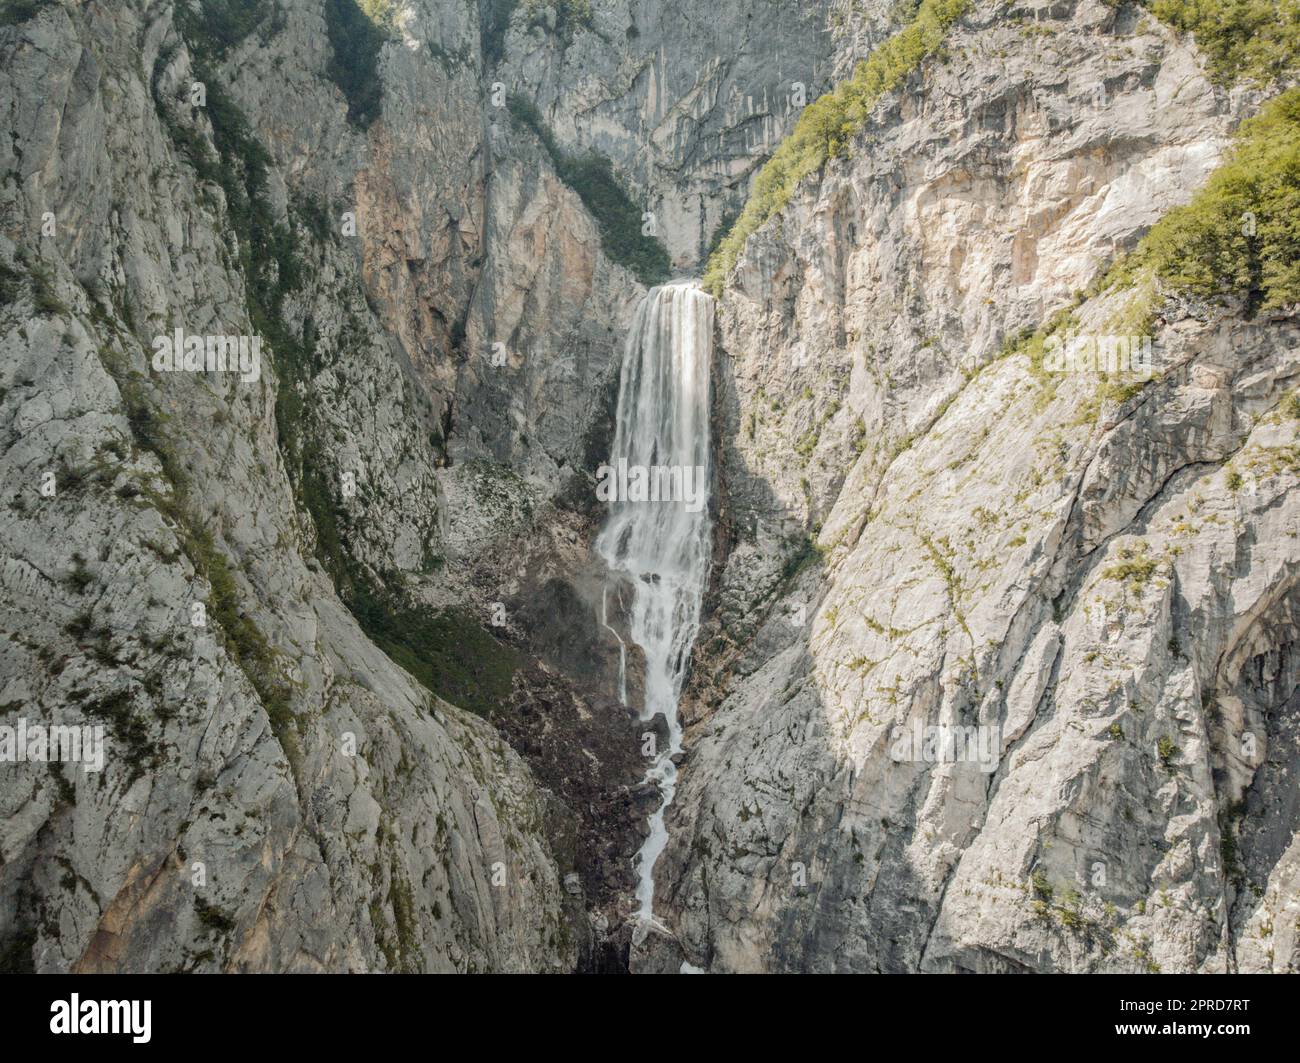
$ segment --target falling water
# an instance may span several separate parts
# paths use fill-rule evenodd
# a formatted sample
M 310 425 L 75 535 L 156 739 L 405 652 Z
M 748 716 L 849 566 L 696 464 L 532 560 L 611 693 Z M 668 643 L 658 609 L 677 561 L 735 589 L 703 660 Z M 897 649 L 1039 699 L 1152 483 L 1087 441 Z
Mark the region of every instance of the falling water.
M 639 917 L 653 920 L 654 865 L 668 842 L 664 815 L 675 794 L 676 768 L 671 757 L 680 752 L 682 733 L 677 711 L 684 674 L 696 634 L 710 550 L 710 524 L 705 497 L 709 481 L 709 383 L 714 301 L 693 283 L 673 283 L 652 289 L 638 306 L 624 351 L 611 466 L 676 469 L 700 493 L 695 505 L 682 501 L 612 501 L 609 519 L 596 541 L 596 549 L 611 570 L 627 577 L 633 589 L 629 629 L 645 656 L 645 696 L 641 720 L 662 712 L 667 721 L 669 742 L 653 761 L 646 778 L 659 784 L 663 801 L 650 819 L 650 833 L 637 857 Z
M 608 585 L 602 591 L 602 625 L 613 634 L 619 645 L 619 699 L 622 704 L 627 705 L 626 644 L 616 629 L 608 621 Z

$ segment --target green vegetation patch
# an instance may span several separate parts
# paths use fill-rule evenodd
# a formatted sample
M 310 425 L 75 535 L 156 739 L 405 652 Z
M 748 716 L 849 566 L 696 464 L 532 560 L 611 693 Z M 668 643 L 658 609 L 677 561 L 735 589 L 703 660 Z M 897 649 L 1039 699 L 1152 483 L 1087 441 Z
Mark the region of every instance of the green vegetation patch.
M 1212 79 L 1223 86 L 1239 80 L 1250 80 L 1265 84 L 1272 83 L 1294 68 L 1300 59 L 1300 0 L 1151 0 L 1146 5 L 1154 16 L 1178 31 L 1192 34 L 1198 47 L 1206 57 Z
M 922 0 L 914 19 L 857 65 L 853 76 L 805 108 L 794 129 L 759 172 L 747 202 L 735 224 L 711 256 L 704 275 L 704 287 L 719 297 L 726 278 L 738 259 L 749 236 L 785 206 L 803 179 L 819 171 L 828 159 L 844 154 L 854 135 L 863 128 L 874 106 L 886 93 L 898 87 L 926 58 L 938 50 L 950 27 L 969 9 L 972 0 Z
M 133 698 L 129 691 L 120 690 L 83 704 L 81 709 L 87 716 L 105 721 L 112 733 L 116 749 L 122 752 L 131 767 L 127 785 L 132 783 L 148 769 L 156 768 L 162 761 L 162 750 L 153 744 L 149 737 L 149 730 L 144 718 L 136 713 Z
M 325 0 L 324 11 L 327 33 L 334 53 L 326 72 L 348 100 L 348 120 L 361 128 L 367 128 L 379 114 L 382 102 L 382 83 L 379 73 L 379 58 L 383 45 L 389 40 L 393 10 L 388 0 Z
M 570 39 L 577 29 L 590 27 L 592 19 L 592 10 L 590 0 L 523 0 L 524 11 L 529 25 L 553 28 L 555 33 L 566 40 Z
M 0 261 L 0 310 L 16 302 L 22 290 L 23 274 Z
M 37 314 L 43 316 L 66 315 L 70 309 L 59 297 L 54 269 L 42 261 L 37 254 L 21 246 L 15 254 L 16 264 L 26 269 L 26 276 L 30 281 L 33 306 Z M 0 310 L 17 301 L 23 291 L 24 273 L 0 262 Z
M 210 904 L 200 897 L 196 895 L 193 902 L 195 912 L 204 929 L 221 934 L 229 933 L 235 926 L 234 920 L 215 906 Z
M 1132 593 L 1139 594 L 1145 584 L 1158 569 L 1158 560 L 1148 554 L 1146 544 L 1142 542 L 1135 547 L 1123 546 L 1117 551 L 1119 560 L 1102 571 L 1102 578 L 1126 583 Z
M 808 534 L 787 545 L 793 546 L 783 565 L 781 575 L 782 581 L 789 581 L 810 566 L 821 563 L 825 559 L 826 550 L 819 545 L 814 534 Z
M 11 936 L 0 949 L 0 974 L 35 974 L 34 952 L 37 942 L 37 933 L 34 926 L 10 929 Z
M 291 764 L 296 765 L 298 753 L 290 686 L 284 679 L 278 656 L 254 620 L 246 612 L 229 561 L 190 505 L 188 480 L 166 436 L 166 417 L 152 406 L 137 375 L 129 375 L 122 366 L 109 357 L 103 363 L 118 384 L 135 444 L 157 456 L 172 490 L 170 496 L 149 490 L 143 492 L 158 511 L 173 520 L 181 546 L 200 576 L 210 584 L 209 610 L 224 646 L 250 681 L 265 709 L 273 731 Z
M 513 677 L 521 662 L 519 652 L 495 639 L 481 624 L 461 610 L 453 609 L 435 613 L 426 609 L 396 607 L 367 585 L 359 585 L 348 596 L 348 604 L 369 638 L 427 689 L 447 701 L 485 718 L 509 703 Z
M 513 93 L 507 100 L 508 110 L 516 124 L 532 129 L 546 149 L 560 178 L 576 192 L 598 224 L 603 248 L 610 259 L 628 268 L 646 285 L 654 285 L 668 278 L 671 271 L 671 260 L 665 247 L 657 237 L 642 234 L 642 211 L 633 201 L 614 171 L 609 159 L 593 151 L 580 155 L 569 155 L 557 143 L 532 101 Z
M 223 59 L 229 51 L 270 19 L 276 12 L 273 0 L 191 0 L 177 8 L 177 18 L 191 48 L 198 48 L 215 60 Z
M 1136 283 L 1154 276 L 1170 288 L 1205 297 L 1236 295 L 1245 297 L 1248 311 L 1272 309 L 1300 301 L 1300 89 L 1291 89 L 1269 102 L 1257 116 L 1242 123 L 1228 156 L 1188 205 L 1172 210 L 1154 226 L 1131 256 L 1113 270 L 1109 283 Z
M 9 26 L 21 24 L 33 18 L 43 10 L 54 7 L 59 5 L 59 0 L 0 0 L 0 26 Z
M 480 0 L 480 39 L 485 64 L 494 65 L 504 57 L 504 44 L 511 17 L 517 5 L 518 0 Z

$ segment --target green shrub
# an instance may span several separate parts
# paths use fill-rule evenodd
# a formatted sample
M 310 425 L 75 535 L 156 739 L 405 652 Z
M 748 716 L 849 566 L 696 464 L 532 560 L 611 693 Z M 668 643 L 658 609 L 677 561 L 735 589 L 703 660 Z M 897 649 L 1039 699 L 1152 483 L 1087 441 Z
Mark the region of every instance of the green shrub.
M 1179 31 L 1193 34 L 1198 47 L 1206 57 L 1211 76 L 1217 83 L 1227 85 L 1241 79 L 1267 84 L 1274 82 L 1300 61 L 1300 0 L 1151 0 L 1147 6 L 1157 18 Z
M 4 308 L 16 301 L 22 289 L 22 274 L 18 271 L 1 262 L 0 263 L 0 308 Z
M 133 782 L 147 769 L 156 767 L 161 761 L 162 750 L 150 740 L 149 727 L 144 718 L 136 712 L 133 697 L 129 690 L 120 690 L 85 703 L 81 710 L 89 717 L 105 721 L 113 737 L 115 745 L 124 755 L 130 767 L 129 782 Z
M 379 114 L 382 101 L 382 83 L 379 73 L 379 56 L 384 44 L 389 38 L 388 26 L 382 15 L 367 13 L 371 10 L 382 13 L 382 7 L 375 6 L 375 0 L 363 0 L 369 7 L 364 11 L 355 0 L 325 0 L 324 10 L 327 33 L 334 53 L 326 72 L 344 94 L 348 102 L 348 120 L 362 128 L 368 127 Z
M 1112 280 L 1130 283 L 1146 274 L 1156 276 L 1169 287 L 1206 297 L 1237 295 L 1245 297 L 1248 310 L 1277 308 L 1300 300 L 1300 89 L 1291 89 L 1268 103 L 1257 116 L 1242 123 L 1228 157 L 1188 205 L 1171 211 L 1152 228 L 1132 256 L 1113 271 Z
M 738 212 L 730 211 L 723 214 L 710 239 L 706 254 L 706 258 L 710 257 L 717 251 L 726 235 L 734 228 L 739 216 Z
M 68 306 L 58 297 L 53 268 L 34 262 L 30 267 L 32 281 L 34 306 L 37 313 L 44 316 L 68 314 Z
M 504 55 L 504 43 L 511 16 L 516 8 L 518 0 L 481 0 L 480 6 L 481 16 L 481 44 L 485 65 L 495 65 Z
M 73 553 L 73 567 L 66 579 L 74 591 L 79 594 L 84 594 L 88 588 L 95 583 L 94 575 L 87 569 L 84 557 L 79 553 Z
M 855 134 L 862 129 L 875 105 L 886 93 L 899 86 L 926 58 L 938 49 L 951 25 L 967 10 L 973 0 L 923 0 L 910 24 L 884 42 L 857 66 L 852 77 L 805 108 L 793 130 L 759 172 L 747 202 L 736 223 L 711 256 L 704 274 L 704 286 L 718 297 L 749 236 L 787 204 L 794 191 L 805 178 L 819 171 L 827 160 L 843 153 Z
M 390 28 L 396 26 L 397 5 L 396 0 L 357 0 L 359 6 L 364 14 L 376 25 Z
M 58 5 L 58 0 L 0 0 L 0 26 L 18 25 L 33 18 L 46 8 L 50 8 Z
M 1130 590 L 1135 594 L 1140 593 L 1144 584 L 1148 581 L 1158 568 L 1158 561 L 1148 555 L 1145 543 L 1136 548 L 1124 546 L 1118 550 L 1119 561 L 1105 568 L 1102 573 L 1102 578 L 1127 583 Z
M 206 929 L 220 933 L 227 933 L 233 929 L 235 925 L 234 920 L 216 907 L 209 904 L 200 897 L 195 896 L 193 904 L 197 916 L 202 924 Z
M 554 30 L 556 34 L 569 40 L 577 29 L 591 26 L 592 15 L 590 0 L 524 0 L 524 11 L 530 26 L 545 26 L 548 9 L 554 13 Z
M 781 579 L 787 581 L 792 579 L 810 565 L 820 563 L 825 555 L 825 550 L 818 543 L 815 535 L 809 534 L 792 543 L 793 550 L 786 558 L 782 568 Z
M 177 8 L 177 18 L 192 49 L 197 47 L 217 62 L 270 17 L 275 11 L 272 0 L 190 0 Z

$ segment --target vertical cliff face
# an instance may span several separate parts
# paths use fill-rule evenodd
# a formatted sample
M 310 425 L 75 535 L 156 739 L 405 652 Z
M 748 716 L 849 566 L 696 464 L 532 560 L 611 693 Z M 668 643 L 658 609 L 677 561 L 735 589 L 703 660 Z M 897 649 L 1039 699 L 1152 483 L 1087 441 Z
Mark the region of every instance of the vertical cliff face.
M 821 13 L 773 4 L 756 24 L 740 7 L 701 38 L 699 13 L 617 8 L 569 19 L 570 5 L 329 0 L 47 2 L 4 5 L 3 289 L 5 458 L 3 706 L 7 725 L 102 724 L 109 756 L 101 774 L 29 764 L 5 769 L 1 932 L 6 966 L 41 969 L 564 969 L 619 964 L 617 934 L 635 882 L 631 860 L 657 796 L 644 783 L 638 726 L 616 697 L 617 601 L 602 625 L 602 569 L 587 547 L 601 520 L 589 484 L 608 447 L 625 323 L 655 272 L 699 264 L 704 237 L 753 165 L 789 115 L 779 82 L 824 78 Z M 260 359 L 242 375 L 183 363 L 185 338 L 257 341 Z M 730 33 L 756 43 L 783 17 L 793 29 L 787 63 L 725 54 Z M 175 341 L 182 361 L 159 363 L 159 336 Z M 578 55 L 600 68 L 600 84 L 583 80 Z M 640 661 L 632 654 L 629 687 L 640 693 Z
M 653 902 L 665 932 L 632 941 L 637 853 L 661 794 L 645 779 L 644 658 L 630 649 L 620 704 L 620 642 L 631 643 L 631 599 L 591 547 L 606 518 L 593 477 L 612 449 L 619 370 L 633 309 L 659 279 L 700 273 L 767 161 L 812 102 L 917 15 L 917 5 L 461 0 L 0 0 L 0 545 L 0 728 L 102 727 L 103 770 L 13 756 L 0 765 L 0 967 L 24 970 L 561 970 L 702 967 L 713 970 L 1294 969 L 1294 916 L 1295 338 L 1287 310 L 1174 298 L 1137 313 L 1132 290 L 1095 283 L 1156 222 L 1202 187 L 1266 92 L 1213 81 L 1202 49 L 1134 5 L 973 3 L 878 97 L 860 130 L 746 241 L 717 298 L 712 377 L 713 564 L 682 714 L 687 727 Z M 1146 330 L 1160 371 L 1147 383 L 1043 370 L 1049 340 Z M 973 727 L 981 763 L 908 750 L 924 728 Z M 203 363 L 228 338 L 234 364 Z
M 1295 964 L 1290 788 L 1276 783 L 1289 750 L 1296 513 L 1293 406 L 1298 338 L 1291 315 L 1178 299 L 1157 303 L 1149 331 L 1125 286 L 1096 290 L 1107 266 L 1170 209 L 1190 200 L 1221 159 L 1229 131 L 1260 97 L 1211 85 L 1195 47 L 1137 8 L 1084 2 L 1059 6 L 974 4 L 952 28 L 942 48 L 876 104 L 846 159 L 834 160 L 748 242 L 721 295 L 719 384 L 726 547 L 697 661 L 687 755 L 658 885 L 687 958 L 713 970 L 1291 970 Z M 1078 338 L 1132 333 L 1154 339 L 1155 377 L 1045 370 L 1043 355 Z
M 102 724 L 110 742 L 103 771 L 8 764 L 4 777 L 4 935 L 11 962 L 40 970 L 569 968 L 574 960 L 555 859 L 538 826 L 547 804 L 524 766 L 487 725 L 426 692 L 364 637 L 312 553 L 323 534 L 294 499 L 338 480 L 330 463 L 352 457 L 361 489 L 352 500 L 401 534 L 362 521 L 383 560 L 400 565 L 436 526 L 436 483 L 428 450 L 412 453 L 425 400 L 365 304 L 361 258 L 336 240 L 308 241 L 273 152 L 255 179 L 251 144 L 269 142 L 295 160 L 293 146 L 239 122 L 235 86 L 293 101 L 285 127 L 339 152 L 319 162 L 321 176 L 361 150 L 331 86 L 310 71 L 321 23 L 291 11 L 270 38 L 300 37 L 306 67 L 273 80 L 277 64 L 226 57 L 229 71 L 207 85 L 207 108 L 186 108 L 198 61 L 165 4 L 48 5 L 4 34 L 4 89 L 11 134 L 5 138 L 5 449 L 4 702 L 8 721 Z M 155 336 L 263 336 L 267 345 L 257 374 L 157 372 Z M 323 436 L 335 444 L 310 479 L 293 465 Z M 268 246 L 297 237 L 299 252 L 267 261 Z
M 103 772 L 6 765 L 2 930 L 8 963 L 40 969 L 572 969 L 582 933 L 559 881 L 575 860 L 562 850 L 573 814 L 544 789 L 493 727 L 423 688 L 374 644 L 404 619 L 396 590 L 438 570 L 457 529 L 443 496 L 465 494 L 458 473 L 443 473 L 458 388 L 471 412 L 485 388 L 457 365 L 480 334 L 471 301 L 507 317 L 517 288 L 567 305 L 549 316 L 616 320 L 630 284 L 602 260 L 592 220 L 523 147 L 487 180 L 490 131 L 480 93 L 479 20 L 460 6 L 417 5 L 376 54 L 383 100 L 367 127 L 335 84 L 337 4 L 243 4 L 248 32 L 159 3 L 47 5 L 1 29 L 7 109 L 4 170 L 6 504 L 3 698 L 7 723 L 103 725 L 110 746 Z M 193 336 L 256 336 L 266 343 L 257 375 L 155 371 L 153 341 L 178 329 Z M 585 384 L 603 379 L 614 343 L 606 340 L 582 366 L 577 410 L 519 472 L 575 460 L 592 405 Z M 484 254 L 526 239 L 529 212 L 546 220 L 519 263 L 542 280 L 484 270 Z M 510 456 L 510 436 L 489 425 L 459 431 Z M 487 635 L 475 666 L 508 668 L 509 659 Z M 490 689 L 509 702 L 511 672 Z
M 246 33 L 164 3 L 46 5 L 2 31 L 8 128 L 4 153 L 6 499 L 3 698 L 7 722 L 101 724 L 108 732 L 104 771 L 7 765 L 4 777 L 3 934 L 10 962 L 39 969 L 572 969 L 582 936 L 560 881 L 575 859 L 561 850 L 573 817 L 488 724 L 463 710 L 511 697 L 512 658 L 485 634 L 472 662 L 488 695 L 442 700 L 458 661 L 409 661 L 395 639 L 424 575 L 437 572 L 450 534 L 441 476 L 460 374 L 457 355 L 489 242 L 511 225 L 510 203 L 487 224 L 486 137 L 476 67 L 447 62 L 437 50 L 478 49 L 478 19 L 426 4 L 376 52 L 383 98 L 368 127 L 336 85 L 337 4 L 244 4 Z M 158 371 L 155 337 L 255 336 L 265 343 L 256 373 Z M 621 298 L 602 278 L 593 227 L 570 194 L 549 216 L 570 235 L 536 249 L 538 263 L 584 256 L 605 300 Z M 457 617 L 422 635 L 420 650 L 440 631 L 448 655 L 458 651 Z M 414 49 L 400 35 L 433 28 Z M 413 681 L 440 665 L 431 690 Z M 559 267 L 571 291 L 581 273 Z
M 830 2 L 750 4 L 735 0 L 714 4 L 617 0 L 607 4 L 523 4 L 523 17 L 512 19 L 504 59 L 495 76 L 535 102 L 543 118 L 566 144 L 579 151 L 594 150 L 611 159 L 627 178 L 654 219 L 677 270 L 693 272 L 706 257 L 715 234 L 742 204 L 752 172 L 789 130 L 803 104 L 826 89 L 834 75 L 836 29 L 831 24 Z

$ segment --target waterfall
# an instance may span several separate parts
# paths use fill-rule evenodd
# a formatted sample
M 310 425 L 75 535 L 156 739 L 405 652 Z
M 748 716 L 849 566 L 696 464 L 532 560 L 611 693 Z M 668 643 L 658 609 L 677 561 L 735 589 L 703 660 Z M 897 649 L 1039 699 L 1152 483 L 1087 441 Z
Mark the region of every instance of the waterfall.
M 606 524 L 594 546 L 611 571 L 626 577 L 632 588 L 629 633 L 645 656 L 643 721 L 661 712 L 668 724 L 668 745 L 653 759 L 646 778 L 659 784 L 663 801 L 650 819 L 650 833 L 637 857 L 639 918 L 653 920 L 654 865 L 667 844 L 665 813 L 675 794 L 676 770 L 672 757 L 681 751 L 682 730 L 676 713 L 684 675 L 699 623 L 700 608 L 709 561 L 711 532 L 707 503 L 710 469 L 709 422 L 709 385 L 714 301 L 692 282 L 679 282 L 652 288 L 638 306 L 625 346 L 609 475 L 619 483 Z
M 603 626 L 613 634 L 619 645 L 619 700 L 621 704 L 627 705 L 626 643 L 616 629 L 608 623 L 608 586 L 604 586 L 602 593 L 602 610 L 601 621 Z

